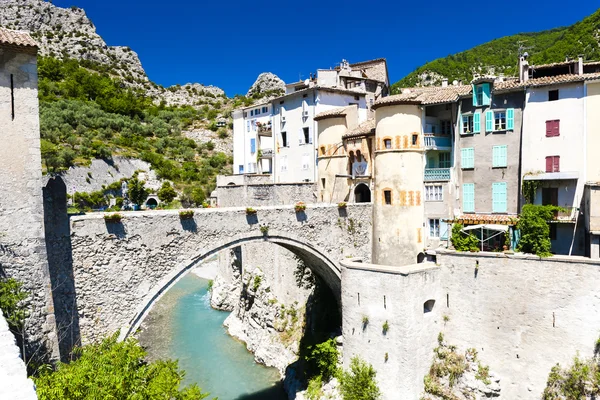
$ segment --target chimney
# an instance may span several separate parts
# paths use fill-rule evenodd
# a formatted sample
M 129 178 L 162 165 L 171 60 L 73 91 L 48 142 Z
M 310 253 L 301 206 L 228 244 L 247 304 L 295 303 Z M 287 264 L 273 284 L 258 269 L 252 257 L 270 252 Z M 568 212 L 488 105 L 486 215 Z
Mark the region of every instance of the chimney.
M 457 86 L 458 84 L 458 80 L 453 80 L 453 86 Z
M 583 55 L 579 55 L 578 58 L 578 75 L 583 75 Z
M 497 82 L 504 82 L 504 79 L 505 77 L 503 73 L 500 73 L 496 79 Z
M 443 78 L 442 81 L 442 87 L 447 87 L 448 85 L 448 78 Z
M 526 82 L 529 78 L 529 65 L 527 60 L 528 56 L 527 52 L 524 53 L 524 54 L 519 57 L 519 82 Z

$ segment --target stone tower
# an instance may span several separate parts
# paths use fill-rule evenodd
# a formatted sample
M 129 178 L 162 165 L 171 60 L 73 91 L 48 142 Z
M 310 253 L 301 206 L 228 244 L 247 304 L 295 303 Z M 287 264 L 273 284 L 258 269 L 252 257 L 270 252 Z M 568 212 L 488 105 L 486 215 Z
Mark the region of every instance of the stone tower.
M 376 111 L 376 139 L 374 158 L 374 188 L 372 254 L 372 262 L 379 265 L 400 266 L 415 264 L 419 253 L 423 251 L 423 223 L 424 207 L 423 203 L 424 145 L 422 130 L 422 109 L 420 101 L 408 100 L 394 96 L 374 104 Z
M 39 359 L 57 359 L 58 352 L 52 295 L 45 244 L 41 162 L 37 70 L 37 45 L 28 33 L 8 30 L 0 28 L 0 132 L 2 139 L 0 152 L 0 274 L 20 280 L 30 295 L 28 305 L 29 317 L 26 323 L 26 351 L 28 358 L 34 354 Z

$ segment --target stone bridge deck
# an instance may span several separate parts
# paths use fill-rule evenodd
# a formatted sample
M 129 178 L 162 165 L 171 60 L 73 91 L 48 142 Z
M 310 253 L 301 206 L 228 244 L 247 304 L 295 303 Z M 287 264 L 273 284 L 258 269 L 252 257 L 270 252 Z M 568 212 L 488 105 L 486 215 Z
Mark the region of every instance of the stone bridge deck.
M 370 258 L 371 204 L 359 204 L 340 209 L 335 205 L 308 205 L 305 212 L 296 213 L 293 206 L 259 207 L 255 215 L 247 215 L 245 208 L 195 209 L 193 219 L 181 219 L 178 210 L 121 213 L 124 218 L 118 223 L 104 221 L 103 213 L 72 217 L 70 223 L 74 293 L 72 298 L 73 310 L 79 310 L 73 322 L 85 343 L 121 329 L 122 337 L 137 328 L 155 301 L 183 275 L 204 259 L 222 250 L 247 242 L 266 241 L 283 246 L 295 253 L 340 296 L 341 284 L 341 268 L 338 260 L 349 257 Z M 260 227 L 268 227 L 268 233 L 264 234 Z

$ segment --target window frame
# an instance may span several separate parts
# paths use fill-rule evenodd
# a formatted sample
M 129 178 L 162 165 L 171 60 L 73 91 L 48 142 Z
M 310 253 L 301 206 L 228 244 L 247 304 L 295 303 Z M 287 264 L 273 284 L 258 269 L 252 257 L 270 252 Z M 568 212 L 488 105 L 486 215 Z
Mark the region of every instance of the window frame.
M 559 89 L 549 89 L 548 92 L 548 101 L 558 101 L 560 98 L 560 94 Z M 556 94 L 556 98 L 552 98 L 555 96 L 550 95 L 555 93 Z
M 384 189 L 383 192 L 383 204 L 386 205 L 392 205 L 392 201 L 393 201 L 392 197 L 392 193 L 391 189 Z
M 507 114 L 506 110 L 494 110 L 493 113 L 493 117 L 494 131 L 506 131 L 507 129 Z
M 461 134 L 463 135 L 467 135 L 474 134 L 474 114 L 462 114 L 461 119 Z M 465 125 L 465 118 L 467 118 L 467 122 Z M 465 131 L 465 127 L 467 127 L 467 131 Z M 468 129 L 470 126 L 470 132 Z
M 429 237 L 432 238 L 440 238 L 441 236 L 441 229 L 440 219 L 438 218 L 430 218 L 429 220 L 428 218 L 429 226 Z M 437 230 L 437 234 L 436 236 L 436 232 Z
M 546 159 L 546 165 L 545 172 L 548 173 L 555 173 L 560 172 L 560 156 L 558 155 L 554 155 L 552 156 L 546 156 L 545 161 Z M 548 166 L 548 161 L 551 161 L 551 166 L 549 169 Z
M 392 149 L 392 139 L 390 138 L 384 138 L 383 140 L 384 148 L 385 150 L 389 150 Z M 388 146 L 389 143 L 389 148 Z
M 443 202 L 444 200 L 443 185 L 439 184 L 435 184 L 433 185 L 426 185 L 425 188 L 425 201 L 428 202 Z
M 462 148 L 461 151 L 461 169 L 463 170 L 468 169 L 473 169 L 475 168 L 474 157 L 475 156 L 474 151 L 475 147 L 471 147 L 467 148 Z M 468 157 L 464 157 L 470 152 L 472 157 L 466 156 Z M 465 163 L 465 160 L 470 162 L 469 164 Z
M 560 119 L 556 119 L 552 120 L 547 120 L 545 121 L 546 125 L 546 132 L 545 136 L 548 137 L 559 137 L 560 135 Z
M 441 168 L 452 168 L 451 152 L 439 152 L 438 155 L 438 167 Z M 442 155 L 447 156 L 447 160 L 442 160 Z
M 507 168 L 508 160 L 508 146 L 506 145 L 494 145 L 496 146 L 492 146 L 492 168 Z M 502 164 L 497 164 L 497 160 L 502 156 L 496 153 L 502 150 L 500 149 L 504 149 L 504 153 L 503 158 L 504 163 Z

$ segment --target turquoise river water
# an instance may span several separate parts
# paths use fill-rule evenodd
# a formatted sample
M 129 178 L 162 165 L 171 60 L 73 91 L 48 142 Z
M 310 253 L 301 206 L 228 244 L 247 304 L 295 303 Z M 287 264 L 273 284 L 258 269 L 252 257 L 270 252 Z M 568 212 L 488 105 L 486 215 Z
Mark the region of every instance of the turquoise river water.
M 184 384 L 197 383 L 202 390 L 210 393 L 209 399 L 216 397 L 220 400 L 282 400 L 287 399 L 280 383 L 280 377 L 277 370 L 256 364 L 251 353 L 247 351 L 245 345 L 228 335 L 222 323 L 230 313 L 215 310 L 210 307 L 208 288 L 208 281 L 189 273 L 164 295 L 154 307 L 146 319 L 142 330 L 138 336 L 141 344 L 147 348 L 150 358 L 167 358 L 178 359 L 180 368 L 186 371 Z

